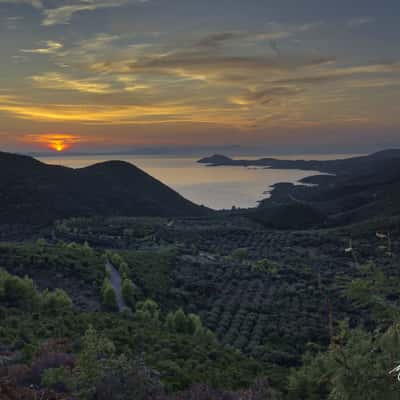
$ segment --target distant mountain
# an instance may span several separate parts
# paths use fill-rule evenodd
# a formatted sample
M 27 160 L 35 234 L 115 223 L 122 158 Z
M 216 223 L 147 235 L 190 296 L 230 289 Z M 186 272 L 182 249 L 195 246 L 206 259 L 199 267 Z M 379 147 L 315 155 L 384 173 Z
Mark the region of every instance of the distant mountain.
M 187 200 L 165 185 L 131 164 L 119 161 L 106 162 L 80 169 L 75 169 L 44 164 L 33 158 L 26 156 L 0 152 L 0 223 L 46 223 L 57 219 L 75 216 L 114 215 L 139 216 L 199 216 L 212 212 L 208 209 L 197 205 Z
M 207 164 L 211 166 L 230 166 L 234 165 L 247 167 L 252 166 L 267 167 L 277 169 L 291 169 L 310 170 L 343 175 L 350 175 L 373 172 L 376 164 L 377 165 L 384 160 L 400 159 L 400 149 L 390 149 L 375 153 L 370 155 L 337 160 L 328 160 L 324 161 L 316 160 L 291 160 L 268 158 L 263 158 L 255 160 L 234 160 L 223 155 L 215 155 L 198 160 L 199 163 Z

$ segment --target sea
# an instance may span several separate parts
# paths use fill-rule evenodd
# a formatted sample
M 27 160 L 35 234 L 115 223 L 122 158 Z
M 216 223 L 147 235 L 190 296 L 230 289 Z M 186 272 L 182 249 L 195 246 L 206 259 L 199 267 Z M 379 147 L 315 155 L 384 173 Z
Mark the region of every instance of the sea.
M 257 206 L 259 201 L 269 196 L 274 184 L 284 182 L 300 184 L 300 180 L 306 177 L 321 174 L 317 171 L 287 170 L 234 166 L 211 167 L 197 162 L 200 157 L 140 155 L 79 155 L 62 154 L 55 156 L 48 156 L 36 157 L 45 164 L 61 165 L 73 168 L 82 168 L 93 164 L 111 160 L 122 160 L 135 165 L 162 182 L 172 188 L 186 198 L 197 204 L 206 206 L 216 210 L 236 208 L 247 208 Z M 350 158 L 358 155 L 340 154 L 318 155 L 303 155 L 292 156 L 264 156 L 275 158 L 297 160 L 321 160 Z M 233 159 L 255 159 L 260 157 L 242 155 Z

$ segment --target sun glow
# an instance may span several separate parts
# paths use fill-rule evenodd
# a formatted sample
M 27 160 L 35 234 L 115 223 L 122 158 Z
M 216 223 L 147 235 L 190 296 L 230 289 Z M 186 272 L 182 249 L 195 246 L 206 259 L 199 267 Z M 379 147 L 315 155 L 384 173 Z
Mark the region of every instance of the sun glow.
M 73 146 L 81 142 L 81 138 L 77 135 L 63 134 L 43 134 L 41 135 L 28 135 L 24 138 L 26 142 L 37 143 L 48 148 L 57 152 L 61 152 L 65 151 L 69 149 Z
M 56 140 L 49 143 L 48 146 L 50 148 L 57 151 L 57 152 L 61 152 L 68 149 L 70 146 L 66 144 L 63 140 Z

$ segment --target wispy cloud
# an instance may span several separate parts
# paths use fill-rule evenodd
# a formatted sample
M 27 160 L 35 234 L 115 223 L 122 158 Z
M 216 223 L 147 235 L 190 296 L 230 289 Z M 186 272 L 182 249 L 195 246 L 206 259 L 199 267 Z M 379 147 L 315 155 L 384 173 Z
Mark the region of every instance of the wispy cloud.
M 214 48 L 218 47 L 225 42 L 236 39 L 240 39 L 248 36 L 248 33 L 240 32 L 220 32 L 218 33 L 214 33 L 207 35 L 199 40 L 194 46 L 201 47 L 210 48 Z
M 29 5 L 35 8 L 41 9 L 42 7 L 43 9 L 43 4 L 41 0 L 0 0 L 0 4 L 4 3 L 5 4 L 24 5 Z
M 7 112 L 12 114 L 19 118 L 35 121 L 50 122 L 79 122 L 89 124 L 133 125 L 138 124 L 149 124 L 185 122 L 224 123 L 243 123 L 239 119 L 229 114 L 232 110 L 215 109 L 209 108 L 203 108 L 189 105 L 177 104 L 155 104 L 151 106 L 115 105 L 111 106 L 89 106 L 82 104 L 77 105 L 59 104 L 45 104 L 35 105 L 23 103 L 18 104 L 12 103 L 2 103 L 0 100 L 0 111 Z
M 91 71 L 104 73 L 160 75 L 210 82 L 228 82 L 232 83 L 245 82 L 262 82 L 268 77 L 267 73 L 279 74 L 302 67 L 312 67 L 334 61 L 331 57 L 304 56 L 280 58 L 264 56 L 238 56 L 212 52 L 187 50 L 181 49 L 167 53 L 151 53 L 135 59 L 99 61 L 86 67 Z
M 22 49 L 19 51 L 23 53 L 42 54 L 53 54 L 58 52 L 59 51 L 63 48 L 63 44 L 55 41 L 49 40 L 47 41 L 41 42 L 41 47 L 36 48 L 32 49 Z
M 375 18 L 367 16 L 363 16 L 365 17 L 360 17 L 351 19 L 347 21 L 347 27 L 351 29 L 360 27 L 364 25 L 370 24 L 375 22 Z
M 230 31 L 211 33 L 205 36 L 196 42 L 194 46 L 198 47 L 213 48 L 217 48 L 228 42 L 243 40 L 250 41 L 275 41 L 281 39 L 286 39 L 295 35 L 312 31 L 317 29 L 323 25 L 323 21 L 316 21 L 305 24 L 295 25 L 289 25 L 278 23 L 273 21 L 267 23 L 264 30 L 258 32 L 246 31 Z
M 68 24 L 75 13 L 94 11 L 99 9 L 103 9 L 119 7 L 131 3 L 144 3 L 149 0 L 61 0 L 53 1 L 53 7 L 47 7 L 48 3 L 41 0 L 0 0 L 0 4 L 28 5 L 37 9 L 41 10 L 43 15 L 42 26 L 51 26 L 61 24 Z
M 69 4 L 64 4 L 58 7 L 44 9 L 44 18 L 42 22 L 42 26 L 51 26 L 59 24 L 68 24 L 75 13 L 94 11 L 100 9 L 104 9 L 111 8 L 120 7 L 129 3 L 144 3 L 148 0 L 81 0 L 77 2 L 73 2 Z
M 31 79 L 37 87 L 48 89 L 63 90 L 69 90 L 89 93 L 100 94 L 111 93 L 113 90 L 109 84 L 96 82 L 95 80 L 73 79 L 66 75 L 53 72 L 55 73 L 48 73 L 41 75 L 32 76 Z
M 235 104 L 247 106 L 256 104 L 267 105 L 274 101 L 278 101 L 283 98 L 287 98 L 291 97 L 296 96 L 304 92 L 304 90 L 300 88 L 293 87 L 287 86 L 276 87 L 272 86 L 273 87 L 269 87 L 257 90 L 248 90 L 246 94 L 230 99 Z

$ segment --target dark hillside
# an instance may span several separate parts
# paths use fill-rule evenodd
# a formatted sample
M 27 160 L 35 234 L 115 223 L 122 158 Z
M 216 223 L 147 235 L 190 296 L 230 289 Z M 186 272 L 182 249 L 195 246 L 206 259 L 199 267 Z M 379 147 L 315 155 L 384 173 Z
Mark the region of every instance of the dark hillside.
M 142 216 L 199 216 L 207 213 L 208 209 L 196 205 L 185 199 L 173 190 L 131 164 L 117 161 L 107 162 L 76 170 L 64 167 L 47 165 L 29 157 L 5 153 L 0 153 L 0 223 L 47 223 L 56 219 L 74 216 L 113 215 Z

